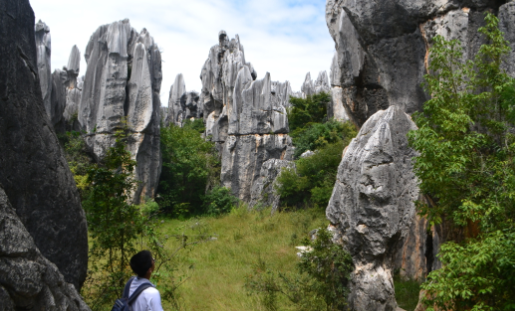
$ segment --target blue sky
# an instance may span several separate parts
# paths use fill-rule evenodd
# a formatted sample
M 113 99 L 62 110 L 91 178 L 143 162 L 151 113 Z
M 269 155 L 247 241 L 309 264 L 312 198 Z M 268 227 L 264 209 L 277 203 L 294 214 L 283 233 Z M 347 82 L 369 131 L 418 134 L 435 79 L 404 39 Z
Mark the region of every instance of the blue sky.
M 325 20 L 325 0 L 254 0 L 250 1 L 224 0 L 44 0 L 30 0 L 36 16 L 36 21 L 41 19 L 50 27 L 52 38 L 52 68 L 59 68 L 66 65 L 72 47 L 75 43 L 83 53 L 91 34 L 101 25 L 126 18 L 130 19 L 132 27 L 139 31 L 146 27 L 163 53 L 163 81 L 161 93 L 162 105 L 167 105 L 169 90 L 177 74 L 184 73 L 187 90 L 199 91 L 201 87 L 199 76 L 211 46 L 217 44 L 218 31 L 224 29 L 231 38 L 238 34 L 245 49 L 246 59 L 253 64 L 258 73 L 258 78 L 262 78 L 269 71 L 273 80 L 290 81 L 294 90 L 299 90 L 308 70 L 315 79 L 319 71 L 329 70 L 334 50 L 334 43 L 328 32 Z M 85 74 L 86 64 L 83 58 L 81 65 L 81 75 Z

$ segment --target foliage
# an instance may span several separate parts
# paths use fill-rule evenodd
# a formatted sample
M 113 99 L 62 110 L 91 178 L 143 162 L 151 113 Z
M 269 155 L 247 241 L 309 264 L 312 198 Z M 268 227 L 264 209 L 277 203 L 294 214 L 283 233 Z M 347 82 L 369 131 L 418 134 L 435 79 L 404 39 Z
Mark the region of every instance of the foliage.
M 305 127 L 309 123 L 323 123 L 327 117 L 327 106 L 331 99 L 329 94 L 323 92 L 321 93 L 309 96 L 305 99 L 302 98 L 290 97 L 290 102 L 292 107 L 287 110 L 290 132 L 295 132 L 297 129 Z
M 229 213 L 232 209 L 238 202 L 237 198 L 233 196 L 230 189 L 223 187 L 214 187 L 205 197 L 206 211 L 207 215 L 216 216 Z
M 408 311 L 415 310 L 418 304 L 419 300 L 420 286 L 419 282 L 412 280 L 401 280 L 397 274 L 394 278 L 395 293 L 395 297 L 399 307 L 403 309 Z
M 281 196 L 281 201 L 288 206 L 297 206 L 313 204 L 320 206 L 327 206 L 336 180 L 337 170 L 342 158 L 342 153 L 352 137 L 356 135 L 354 128 L 349 126 L 345 134 L 345 139 L 341 139 L 334 143 L 325 145 L 316 151 L 314 155 L 306 158 L 302 158 L 295 161 L 296 168 L 284 168 L 278 178 L 275 191 Z
M 350 273 L 353 269 L 351 256 L 340 246 L 331 242 L 332 235 L 326 230 L 322 229 L 317 231 L 317 236 L 314 241 L 304 240 L 305 244 L 309 245 L 309 251 L 303 253 L 297 265 L 297 272 L 288 275 L 281 272 L 275 272 L 266 268 L 266 262 L 259 259 L 253 275 L 247 278 L 246 287 L 252 292 L 257 292 L 261 294 L 262 303 L 267 310 L 278 310 L 277 303 L 278 295 L 284 295 L 297 310 L 347 310 L 345 298 L 348 293 L 348 284 Z
M 356 135 L 355 127 L 349 122 L 342 123 L 337 121 L 332 120 L 325 123 L 311 123 L 299 128 L 289 134 L 295 147 L 294 158 L 299 158 L 301 154 L 309 150 L 313 151 L 314 150 L 319 149 L 328 145 L 336 143 L 342 140 L 346 141 L 345 145 L 347 145 L 349 140 Z
M 481 46 L 474 60 L 463 64 L 462 59 L 461 42 L 454 40 L 449 42 L 440 37 L 436 37 L 431 52 L 431 74 L 426 76 L 426 87 L 432 98 L 424 104 L 424 111 L 414 117 L 420 130 L 409 133 L 410 143 L 420 154 L 415 163 L 416 174 L 420 178 L 422 191 L 436 198 L 436 207 L 422 206 L 422 213 L 428 216 L 432 223 L 440 223 L 444 217 L 464 231 L 467 240 L 461 244 L 451 243 L 442 246 L 439 256 L 445 268 L 431 273 L 423 288 L 429 291 L 428 306 L 437 306 L 444 310 L 515 310 L 515 295 L 512 290 L 515 277 L 513 265 L 515 259 L 512 244 L 515 231 L 513 227 L 515 208 L 515 138 L 511 130 L 515 121 L 514 81 L 501 68 L 502 59 L 510 50 L 498 26 L 498 20 L 492 13 L 485 16 L 486 26 L 478 29 L 491 43 Z
M 139 208 L 129 203 L 131 193 L 137 183 L 132 176 L 136 162 L 132 160 L 129 152 L 125 149 L 127 136 L 124 130 L 116 133 L 116 144 L 110 148 L 102 162 L 97 167 L 93 167 L 88 170 L 88 182 L 91 186 L 88 197 L 83 203 L 88 223 L 88 229 L 90 236 L 90 271 L 103 271 L 102 277 L 95 281 L 99 287 L 98 298 L 93 305 L 102 304 L 117 296 L 131 273 L 128 267 L 129 258 L 135 251 L 134 244 L 139 235 L 144 231 L 144 219 Z
M 91 159 L 87 154 L 84 140 L 80 132 L 73 131 L 71 132 L 67 132 L 63 134 L 58 134 L 59 141 L 62 147 L 68 164 L 80 193 L 83 198 L 87 197 L 90 186 L 88 182 L 88 169 L 94 165 Z
M 192 121 L 190 119 L 186 119 L 183 125 L 183 128 L 195 130 L 201 134 L 205 132 L 205 127 L 203 119 L 196 119 Z
M 158 192 L 158 203 L 164 211 L 175 216 L 200 214 L 204 212 L 204 203 L 203 199 L 206 191 L 216 185 L 219 179 L 220 164 L 213 143 L 203 139 L 200 134 L 201 128 L 200 124 L 202 120 L 191 121 L 187 120 L 183 128 L 173 125 L 161 129 L 161 141 L 163 160 L 163 167 Z

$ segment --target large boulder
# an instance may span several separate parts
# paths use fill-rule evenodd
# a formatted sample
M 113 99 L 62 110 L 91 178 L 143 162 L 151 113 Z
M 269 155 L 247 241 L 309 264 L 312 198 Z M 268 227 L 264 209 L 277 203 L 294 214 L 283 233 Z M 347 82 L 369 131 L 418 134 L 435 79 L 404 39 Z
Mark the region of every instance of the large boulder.
M 146 29 L 139 33 L 131 27 L 128 19 L 102 26 L 93 34 L 87 46 L 85 55 L 88 66 L 83 86 L 82 97 L 78 113 L 78 119 L 82 127 L 87 133 L 86 142 L 99 161 L 104 157 L 108 149 L 114 145 L 116 131 L 126 127 L 130 130 L 127 148 L 137 162 L 135 178 L 141 182 L 133 195 L 134 202 L 138 204 L 143 197 L 154 198 L 161 169 L 160 138 L 160 119 L 161 106 L 159 98 L 162 77 L 160 50 Z
M 11 205 L 43 256 L 56 265 L 66 281 L 79 289 L 86 277 L 88 257 L 87 224 L 75 183 L 46 111 L 40 86 L 40 76 L 38 71 L 37 48 L 35 40 L 34 15 L 28 0 L 8 0 L 0 2 L 0 147 L 0 187 L 4 190 Z M 21 282 L 12 279 L 8 274 L 0 273 L 0 284 L 7 286 L 8 282 Z M 4 235 L 1 241 L 10 241 L 11 237 Z M 32 283 L 28 281 L 19 283 L 30 287 Z M 0 251 L 2 257 L 8 255 L 4 251 Z M 15 252 L 8 256 L 15 257 L 19 255 Z M 20 245 L 29 241 L 19 240 Z M 27 295 L 35 293 L 31 290 Z
M 64 311 L 90 311 L 89 307 L 85 304 L 74 286 L 66 282 L 56 265 L 43 256 L 35 244 L 33 239 L 11 205 L 7 196 L 0 186 L 0 224 L 1 228 L 0 235 L 0 310 L 5 311 L 24 310 L 45 311 L 49 310 Z
M 359 311 L 378 310 L 395 310 L 396 304 L 393 283 L 393 275 L 397 253 L 407 237 L 416 213 L 414 203 L 419 194 L 418 182 L 413 172 L 412 159 L 416 154 L 408 145 L 406 134 L 417 127 L 400 106 L 392 106 L 386 110 L 380 110 L 367 120 L 356 137 L 347 148 L 338 169 L 337 180 L 326 213 L 345 247 L 352 256 L 355 268 L 351 276 L 349 303 L 351 310 Z

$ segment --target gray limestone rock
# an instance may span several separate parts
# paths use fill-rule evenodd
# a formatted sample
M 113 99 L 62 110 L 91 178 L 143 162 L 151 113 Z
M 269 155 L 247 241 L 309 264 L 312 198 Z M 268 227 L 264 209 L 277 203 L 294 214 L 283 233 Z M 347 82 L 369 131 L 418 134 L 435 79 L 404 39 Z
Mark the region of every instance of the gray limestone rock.
M 51 68 L 51 39 L 50 28 L 45 23 L 40 20 L 35 26 L 35 36 L 37 52 L 37 65 L 44 105 L 46 111 L 49 116 L 51 116 L 51 104 L 52 82 L 53 82 Z
M 485 42 L 483 37 L 477 34 L 477 29 L 483 25 L 483 10 L 490 9 L 496 10 L 500 7 L 497 1 L 481 0 L 474 1 L 462 0 L 417 0 L 413 1 L 399 0 L 390 1 L 346 0 L 328 0 L 326 6 L 326 19 L 330 33 L 334 40 L 337 53 L 337 60 L 333 61 L 331 80 L 333 86 L 341 86 L 341 90 L 336 91 L 336 96 L 341 96 L 343 104 L 350 118 L 359 127 L 375 112 L 393 105 L 401 105 L 408 114 L 420 110 L 422 105 L 428 98 L 422 87 L 423 77 L 427 72 L 430 59 L 429 50 L 434 36 L 439 34 L 449 39 L 458 39 L 462 40 L 466 58 L 472 59 L 480 45 Z
M 182 124 L 185 118 L 183 109 L 181 104 L 181 100 L 182 96 L 186 93 L 186 88 L 183 76 L 182 74 L 178 74 L 170 90 L 169 100 L 168 105 L 168 113 L 165 125 L 166 124 L 174 124 L 178 126 L 182 126 Z
M 304 97 L 310 96 L 315 94 L 315 87 L 309 71 L 306 75 L 304 82 L 301 87 L 301 92 L 303 93 Z
M 64 110 L 63 115 L 67 130 L 80 131 L 81 127 L 78 121 L 78 110 L 82 95 L 82 90 L 84 77 L 78 78 L 80 71 L 80 51 L 75 44 L 72 48 L 67 67 L 65 67 L 67 74 L 67 79 L 65 83 L 66 91 L 66 106 Z
M 93 34 L 87 46 L 85 55 L 88 66 L 83 86 L 82 97 L 78 111 L 78 119 L 82 127 L 87 133 L 86 142 L 98 159 L 103 158 L 108 149 L 115 143 L 114 133 L 126 125 L 131 132 L 127 148 L 137 162 L 135 178 L 141 182 L 134 194 L 134 202 L 138 203 L 142 197 L 154 197 L 161 168 L 161 161 L 159 140 L 161 107 L 159 96 L 162 78 L 160 53 L 158 47 L 145 28 L 139 34 L 131 27 L 128 19 L 102 26 Z
M 412 170 L 412 158 L 416 154 L 408 145 L 406 133 L 417 128 L 400 106 L 392 106 L 386 110 L 380 110 L 367 120 L 356 137 L 346 150 L 338 170 L 337 179 L 333 193 L 326 211 L 326 215 L 338 232 L 344 246 L 352 256 L 355 267 L 352 277 L 349 304 L 351 310 L 395 310 L 396 304 L 392 278 L 397 252 L 405 240 L 415 215 L 415 202 L 419 194 L 418 182 Z
M 291 161 L 275 159 L 271 159 L 264 162 L 261 167 L 260 173 L 258 178 L 251 188 L 251 200 L 248 207 L 252 208 L 258 204 L 272 207 L 272 213 L 278 209 L 280 205 L 280 195 L 277 194 L 275 190 L 279 185 L 276 178 L 280 175 L 282 168 L 295 168 L 295 163 Z
M 222 156 L 222 166 L 221 177 L 222 185 L 231 189 L 233 194 L 241 200 L 249 203 L 252 199 L 252 189 L 260 187 L 256 183 L 260 181 L 261 171 L 263 164 L 267 161 L 273 159 L 292 161 L 293 157 L 293 148 L 291 138 L 286 134 L 273 134 L 275 135 L 266 134 L 262 135 L 254 134 L 248 135 L 229 135 L 223 147 Z M 255 195 L 253 200 L 257 200 L 257 195 Z
M 76 185 L 45 109 L 40 86 L 37 55 L 39 46 L 35 43 L 34 15 L 28 0 L 9 0 L 0 2 L 0 47 L 0 126 L 0 186 L 5 192 L 13 208 L 43 256 L 56 265 L 66 281 L 73 284 L 78 290 L 86 278 L 88 258 L 87 226 Z M 1 281 L 0 285 L 10 292 L 7 281 Z M 21 282 L 19 286 L 31 286 L 29 282 Z M 0 256 L 6 256 L 4 252 L 0 251 Z M 9 282 L 18 282 L 12 278 Z M 0 273 L 4 279 L 6 274 Z M 31 294 L 33 289 L 27 289 Z
M 499 10 L 499 29 L 505 33 L 505 39 L 509 41 L 510 43 L 511 50 L 504 63 L 504 67 L 509 75 L 512 77 L 515 77 L 515 2 L 512 1 L 501 6 Z
M 66 282 L 63 276 L 55 265 L 43 256 L 35 244 L 33 239 L 11 205 L 7 196 L 2 188 L 0 188 L 0 225 L 2 229 L 0 233 L 0 310 L 22 310 L 90 311 L 89 307 L 85 304 L 74 286 Z

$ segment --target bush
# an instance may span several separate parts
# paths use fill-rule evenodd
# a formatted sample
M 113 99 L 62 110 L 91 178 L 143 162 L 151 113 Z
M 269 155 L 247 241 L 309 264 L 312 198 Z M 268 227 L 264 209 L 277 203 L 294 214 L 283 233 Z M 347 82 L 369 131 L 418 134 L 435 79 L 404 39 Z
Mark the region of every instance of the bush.
M 217 216 L 229 213 L 236 204 L 237 204 L 238 200 L 237 198 L 233 196 L 230 189 L 223 187 L 214 187 L 205 197 L 206 214 L 213 216 Z
M 339 139 L 334 143 L 328 144 L 324 144 L 321 148 L 316 150 L 315 154 L 307 158 L 302 158 L 295 161 L 296 165 L 296 170 L 292 168 L 284 168 L 278 178 L 277 186 L 275 190 L 281 197 L 282 204 L 299 207 L 305 205 L 314 204 L 320 206 L 327 206 L 330 199 L 336 178 L 338 167 L 342 159 L 342 153 L 344 149 L 356 134 L 354 127 L 349 124 L 342 125 L 345 130 L 345 139 Z
M 74 131 L 72 132 L 67 132 L 63 134 L 58 134 L 59 141 L 64 152 L 64 154 L 70 169 L 74 177 L 75 182 L 80 194 L 83 199 L 87 197 L 90 186 L 88 182 L 88 170 L 94 165 L 91 157 L 87 154 L 85 142 L 83 138 L 82 133 Z
M 356 134 L 355 126 L 348 122 L 343 123 L 333 120 L 325 123 L 312 123 L 305 125 L 305 127 L 298 128 L 289 134 L 295 147 L 294 157 L 297 159 L 303 153 L 309 150 L 313 151 L 321 148 L 329 144 L 333 144 L 344 139 L 346 145 Z
M 292 107 L 287 110 L 290 132 L 295 132 L 297 129 L 302 128 L 311 123 L 321 123 L 327 120 L 327 106 L 331 99 L 329 94 L 323 92 L 315 95 L 309 96 L 305 99 L 302 98 L 290 97 L 290 102 Z
M 163 167 L 158 192 L 158 201 L 162 210 L 175 216 L 201 214 L 205 211 L 203 199 L 207 189 L 218 183 L 219 178 L 220 164 L 213 143 L 204 140 L 200 135 L 202 119 L 193 121 L 187 120 L 183 128 L 174 125 L 161 129 L 161 141 L 163 160 Z
M 431 223 L 441 223 L 444 218 L 464 233 L 454 241 L 442 245 L 439 256 L 444 268 L 430 273 L 428 281 L 421 287 L 428 291 L 427 305 L 431 308 L 461 310 L 515 310 L 515 254 L 514 250 L 515 230 L 515 139 L 513 129 L 515 111 L 514 82 L 501 67 L 503 59 L 509 51 L 508 45 L 498 27 L 498 19 L 492 14 L 486 14 L 486 26 L 478 29 L 490 43 L 481 46 L 475 60 L 462 64 L 461 42 L 454 40 L 449 42 L 440 37 L 436 37 L 431 51 L 430 75 L 426 76 L 427 89 L 432 98 L 424 104 L 424 110 L 414 117 L 419 129 L 409 133 L 410 143 L 420 154 L 415 163 L 415 172 L 420 179 L 422 191 L 435 197 L 436 207 L 422 206 L 422 213 L 428 216 Z
M 296 310 L 310 311 L 317 310 L 325 310 L 329 311 L 338 310 L 347 310 L 346 298 L 348 293 L 348 285 L 350 274 L 354 268 L 350 254 L 343 250 L 341 246 L 333 243 L 331 234 L 325 229 L 319 229 L 315 241 L 304 240 L 304 244 L 308 246 L 311 250 L 304 253 L 297 264 L 297 272 L 289 275 L 280 272 L 267 269 L 265 262 L 259 259 L 252 276 L 247 277 L 246 288 L 251 292 L 255 292 L 261 295 L 261 301 L 266 310 L 277 310 L 277 302 L 279 294 L 286 297 Z

